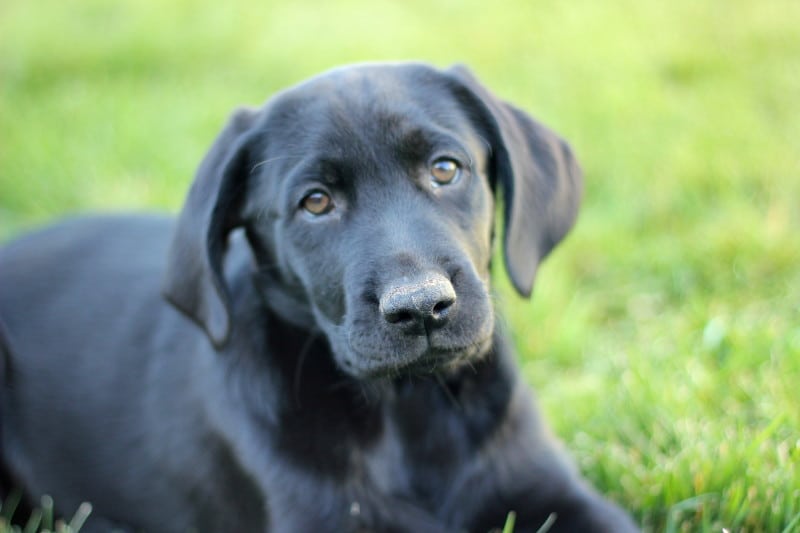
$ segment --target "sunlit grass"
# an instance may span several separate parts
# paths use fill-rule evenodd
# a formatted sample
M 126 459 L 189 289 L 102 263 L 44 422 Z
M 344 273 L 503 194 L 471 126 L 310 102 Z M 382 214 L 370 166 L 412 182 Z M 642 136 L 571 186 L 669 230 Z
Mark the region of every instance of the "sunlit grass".
M 572 141 L 586 172 L 586 199 L 576 231 L 541 269 L 533 303 L 518 299 L 498 274 L 506 317 L 520 349 L 521 365 L 557 433 L 565 440 L 585 475 L 653 531 L 789 531 L 800 526 L 800 417 L 796 389 L 800 379 L 800 50 L 800 3 L 788 0 L 712 2 L 676 1 L 468 2 L 410 0 L 403 3 L 348 1 L 197 3 L 192 2 L 9 0 L 0 5 L 0 239 L 68 212 L 104 209 L 177 209 L 201 156 L 235 104 L 260 102 L 275 91 L 332 66 L 353 61 L 417 58 L 443 65 L 463 60 L 495 91 L 532 112 Z

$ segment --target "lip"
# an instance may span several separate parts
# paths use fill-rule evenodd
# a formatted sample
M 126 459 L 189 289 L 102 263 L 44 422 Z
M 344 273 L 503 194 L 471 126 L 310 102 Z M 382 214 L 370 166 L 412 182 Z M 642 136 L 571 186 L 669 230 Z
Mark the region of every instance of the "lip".
M 385 358 L 354 352 L 353 360 L 359 362 L 354 366 L 360 376 L 371 379 L 385 377 L 393 377 L 405 375 L 429 375 L 441 370 L 459 365 L 475 359 L 487 351 L 491 341 L 491 335 L 480 340 L 463 346 L 451 347 L 442 347 L 430 346 L 420 354 L 409 357 L 403 357 Z

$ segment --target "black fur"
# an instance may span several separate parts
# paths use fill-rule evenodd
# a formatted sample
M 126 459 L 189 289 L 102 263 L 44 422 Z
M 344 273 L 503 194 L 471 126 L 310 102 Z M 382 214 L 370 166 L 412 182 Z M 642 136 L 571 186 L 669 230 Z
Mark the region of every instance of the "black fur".
M 518 513 L 516 532 L 535 531 L 555 512 L 551 531 L 636 531 L 628 516 L 582 483 L 541 422 L 527 388 L 519 378 L 507 337 L 495 320 L 489 289 L 495 193 L 504 192 L 505 262 L 516 290 L 529 296 L 538 264 L 572 227 L 580 197 L 580 169 L 565 142 L 523 112 L 493 97 L 463 66 L 443 71 L 419 64 L 353 66 L 334 70 L 275 96 L 261 108 L 237 110 L 204 159 L 179 217 L 109 216 L 71 220 L 13 242 L 0 252 L 1 389 L 3 465 L 32 501 L 50 493 L 65 514 L 87 499 L 95 508 L 86 530 L 105 531 L 115 526 L 132 531 L 412 532 L 483 531 L 502 526 L 509 510 Z M 317 216 L 303 209 L 303 198 L 315 191 L 327 194 L 334 208 Z M 431 167 L 444 157 L 458 168 L 450 184 L 432 181 Z

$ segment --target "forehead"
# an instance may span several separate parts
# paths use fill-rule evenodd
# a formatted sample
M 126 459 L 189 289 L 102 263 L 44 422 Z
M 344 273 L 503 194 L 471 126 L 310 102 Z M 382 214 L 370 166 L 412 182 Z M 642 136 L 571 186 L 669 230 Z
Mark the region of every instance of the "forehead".
M 451 92 L 447 75 L 427 67 L 409 66 L 379 66 L 375 65 L 335 70 L 312 79 L 277 96 L 269 105 L 267 126 L 277 143 L 272 147 L 284 151 L 301 151 L 305 157 L 317 154 L 328 159 L 364 159 L 385 158 L 388 149 L 393 158 L 417 158 L 439 145 L 460 144 L 467 151 L 478 141 L 467 115 Z

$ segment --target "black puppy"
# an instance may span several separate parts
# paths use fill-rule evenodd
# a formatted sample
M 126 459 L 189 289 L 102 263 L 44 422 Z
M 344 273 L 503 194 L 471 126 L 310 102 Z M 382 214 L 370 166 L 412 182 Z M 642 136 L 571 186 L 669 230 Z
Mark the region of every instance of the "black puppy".
M 275 96 L 260 110 L 237 110 L 204 159 L 179 219 L 140 216 L 87 218 L 63 223 L 8 245 L 0 254 L 2 460 L 10 481 L 34 500 L 46 492 L 66 514 L 86 499 L 95 506 L 87 530 L 299 532 L 483 532 L 502 525 L 509 510 L 517 512 L 517 531 L 535 531 L 547 521 L 551 531 L 635 531 L 631 520 L 581 482 L 544 427 L 517 372 L 508 340 L 495 322 L 489 288 L 495 193 L 504 193 L 505 263 L 516 290 L 528 297 L 538 264 L 573 225 L 581 190 L 580 171 L 566 143 L 524 113 L 492 96 L 463 68 L 441 71 L 419 64 L 345 66 Z

